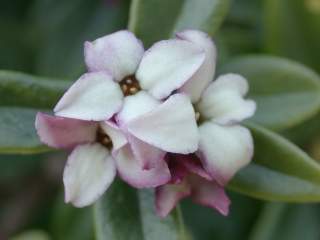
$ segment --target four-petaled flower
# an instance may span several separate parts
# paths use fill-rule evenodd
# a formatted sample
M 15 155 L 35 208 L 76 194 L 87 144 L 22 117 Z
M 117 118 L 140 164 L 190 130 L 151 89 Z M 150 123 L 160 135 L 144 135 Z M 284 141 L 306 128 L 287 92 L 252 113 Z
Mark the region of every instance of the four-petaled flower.
M 236 123 L 253 115 L 255 108 L 255 102 L 242 99 L 248 89 L 246 80 L 239 75 L 231 74 L 222 76 L 212 83 L 215 69 L 216 49 L 211 39 L 204 33 L 192 29 L 177 34 L 177 38 L 158 42 L 145 52 L 142 44 L 130 31 L 120 31 L 85 44 L 85 61 L 89 72 L 80 77 L 68 90 L 54 108 L 54 116 L 38 113 L 36 120 L 36 128 L 41 140 L 51 147 L 68 149 L 72 150 L 64 171 L 65 199 L 79 207 L 89 205 L 99 198 L 112 182 L 117 172 L 122 179 L 137 188 L 156 187 L 156 201 L 157 211 L 160 216 L 166 216 L 179 200 L 183 197 L 191 195 L 196 202 L 215 208 L 227 215 L 229 203 L 223 187 L 238 170 L 250 161 L 254 149 L 250 132 Z

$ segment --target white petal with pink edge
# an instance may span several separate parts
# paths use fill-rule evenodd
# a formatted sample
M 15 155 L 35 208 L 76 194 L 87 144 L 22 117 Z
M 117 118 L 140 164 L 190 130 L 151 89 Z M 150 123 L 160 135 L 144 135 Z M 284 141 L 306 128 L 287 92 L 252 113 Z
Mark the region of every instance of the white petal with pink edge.
M 163 99 L 170 95 L 170 93 L 179 88 L 187 81 L 191 78 L 193 74 L 197 71 L 203 62 L 205 57 L 204 51 L 192 43 L 187 41 L 175 39 L 176 40 L 168 40 L 157 42 L 145 53 L 137 70 L 136 76 L 142 88 L 149 91 L 156 99 Z
M 63 173 L 63 178 L 65 189 L 65 200 L 67 203 L 71 202 L 74 206 L 79 207 L 87 206 L 95 202 L 108 188 L 113 181 L 116 174 L 116 170 L 114 161 L 106 148 L 97 143 L 94 144 L 78 145 L 72 152 L 69 157 Z
M 197 104 L 197 108 L 203 118 L 213 121 L 220 124 L 233 124 L 241 121 L 252 116 L 256 109 L 256 105 L 254 101 L 250 100 L 246 100 L 242 97 L 248 92 L 248 84 L 246 79 L 239 75 L 233 74 L 227 74 L 221 76 L 215 81 L 207 88 L 202 96 L 200 102 Z
M 95 140 L 96 136 L 97 124 L 93 122 L 67 118 L 52 116 L 39 112 L 36 117 L 35 126 L 36 129 L 41 141 L 51 147 L 58 148 L 72 148 L 79 144 L 87 143 Z
M 199 126 L 200 134 L 199 155 L 204 167 L 220 185 L 226 185 L 228 182 L 234 175 L 237 171 L 246 165 L 251 161 L 253 153 L 253 140 L 249 130 L 246 128 L 239 125 L 231 126 L 221 126 L 210 122 L 206 122 Z
M 163 161 L 164 157 L 166 153 L 160 149 L 153 146 L 147 143 L 142 141 L 134 136 L 128 132 L 127 137 L 130 145 L 135 159 L 139 161 L 142 168 L 145 169 L 150 169 L 155 167 L 159 165 L 159 161 Z
M 164 184 L 168 182 L 171 177 L 170 172 L 166 163 L 164 160 L 159 162 L 159 164 L 153 168 L 147 170 L 142 168 L 139 162 L 135 159 L 132 151 L 129 144 L 121 148 L 117 153 L 115 157 L 118 172 L 121 178 L 129 184 L 134 187 L 139 188 L 147 188 L 156 187 Z
M 159 105 L 160 105 L 160 101 L 159 101 L 154 98 L 148 93 L 145 91 L 141 91 L 134 95 L 128 96 L 127 95 L 124 99 L 123 106 L 120 112 L 117 114 L 116 119 L 120 127 L 126 127 L 126 124 L 132 120 L 154 109 Z
M 107 120 L 121 108 L 123 95 L 121 90 L 118 84 L 114 82 L 109 74 L 102 72 L 97 72 L 93 73 L 89 73 L 85 74 L 72 85 L 58 102 L 54 109 L 55 115 L 59 116 L 84 120 L 93 120 L 98 121 L 103 120 Z
M 141 41 L 136 38 L 133 33 L 125 30 L 122 30 L 100 38 L 92 42 L 85 42 L 85 61 L 89 71 L 93 72 L 100 71 L 106 71 L 110 72 L 116 81 L 121 81 L 125 77 L 134 74 L 139 64 L 144 52 L 144 49 Z
M 215 45 L 210 36 L 203 32 L 196 30 L 187 30 L 182 32 L 177 33 L 176 36 L 180 39 L 186 40 L 191 42 L 202 48 L 205 52 L 205 59 L 202 65 L 192 77 L 181 87 L 179 91 L 186 93 L 190 97 L 192 102 L 195 103 L 200 99 L 201 95 L 210 82 L 213 81 L 215 71 L 216 63 L 216 59 L 217 51 Z
M 198 128 L 196 123 L 194 110 L 188 97 L 183 94 L 176 94 L 171 96 L 163 103 L 151 111 L 134 119 L 127 124 L 128 131 L 139 139 L 168 152 L 185 154 L 195 152 L 198 148 L 199 135 Z

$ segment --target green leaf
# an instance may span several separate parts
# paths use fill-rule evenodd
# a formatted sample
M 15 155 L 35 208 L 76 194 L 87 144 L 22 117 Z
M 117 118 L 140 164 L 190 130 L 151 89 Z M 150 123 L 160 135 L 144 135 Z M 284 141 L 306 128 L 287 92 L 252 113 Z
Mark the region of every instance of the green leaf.
M 249 126 L 253 134 L 255 150 L 254 158 L 252 163 L 240 171 L 231 182 L 229 186 L 232 189 L 251 196 L 266 200 L 297 202 L 311 202 L 320 201 L 320 165 L 312 159 L 305 153 L 293 144 L 284 138 L 269 130 L 263 128 L 256 125 L 250 124 Z
M 264 0 L 265 4 L 264 9 L 264 28 L 265 32 L 264 43 L 268 52 L 274 54 L 294 59 L 305 64 L 312 67 L 318 71 L 320 71 L 319 61 L 320 55 L 320 47 L 319 43 L 320 35 L 320 12 L 319 1 L 315 0 L 307 0 L 303 1 L 299 0 Z
M 263 210 L 254 227 L 249 240 L 318 240 L 320 235 L 320 227 L 319 229 L 320 221 L 319 208 L 314 205 L 292 205 L 280 203 L 270 203 L 266 204 Z
M 57 100 L 61 97 L 63 93 L 72 83 L 68 81 L 58 81 L 51 79 L 42 78 L 22 73 L 10 71 L 5 71 L 1 70 L 0 73 L 0 106 L 13 106 L 41 108 L 52 108 L 56 104 Z
M 135 190 L 124 183 L 120 181 L 116 181 L 102 198 L 95 205 L 94 213 L 96 228 L 96 236 L 97 240 L 106 240 L 110 239 L 115 240 L 121 240 L 125 239 L 136 240 L 184 240 L 188 239 L 186 235 L 179 210 L 175 210 L 174 213 L 163 219 L 155 215 L 153 191 L 149 190 Z
M 15 153 L 20 154 L 29 154 L 49 151 L 50 150 L 47 146 L 42 145 L 36 133 L 35 126 L 34 128 L 35 117 L 37 110 L 32 109 L 0 107 L 0 153 L 3 154 Z
M 35 48 L 39 49 L 35 64 L 36 74 L 54 77 L 65 77 L 74 79 L 86 70 L 83 58 L 83 43 L 86 41 L 91 41 L 97 38 L 126 27 L 128 16 L 129 0 L 111 1 L 94 0 L 90 1 L 84 0 L 70 0 L 66 1 L 46 0 L 36 0 L 30 14 L 33 27 L 31 30 L 33 34 L 30 40 L 36 44 Z
M 18 182 L 19 181 L 24 181 L 23 179 L 27 176 L 34 174 L 36 172 L 41 171 L 42 164 L 46 161 L 43 160 L 48 156 L 43 154 L 31 155 L 26 155 L 0 154 L 0 183 L 5 184 L 11 185 L 12 181 Z
M 30 230 L 25 232 L 24 232 L 14 237 L 10 238 L 10 240 L 48 240 L 50 239 L 47 233 L 41 230 Z
M 80 208 L 76 208 L 72 205 L 68 205 L 63 201 L 64 197 L 63 191 L 61 194 L 58 194 L 57 200 L 54 206 L 51 224 L 50 232 L 52 232 L 52 240 L 94 240 L 94 234 L 92 216 L 92 208 L 90 207 Z
M 181 204 L 186 225 L 193 235 L 194 239 L 201 240 L 246 240 L 252 226 L 252 222 L 256 220 L 262 206 L 262 202 L 231 191 L 228 195 L 232 203 L 231 210 L 227 218 L 223 216 L 215 210 L 196 204 L 189 199 L 185 201 Z
M 144 43 L 147 47 L 157 41 L 171 37 L 176 31 L 180 31 L 186 29 L 198 29 L 206 32 L 211 35 L 215 34 L 222 22 L 229 8 L 230 0 L 173 0 L 133 0 L 130 11 L 129 24 L 129 29 L 135 33 Z
M 251 55 L 237 58 L 222 66 L 219 73 L 227 73 L 231 72 L 238 73 L 244 76 L 248 79 L 250 87 L 249 93 L 249 97 L 254 99 L 257 103 L 257 112 L 251 120 L 262 125 L 275 130 L 282 130 L 297 125 L 310 118 L 319 112 L 320 108 L 320 77 L 313 71 L 302 65 L 286 59 L 268 56 Z

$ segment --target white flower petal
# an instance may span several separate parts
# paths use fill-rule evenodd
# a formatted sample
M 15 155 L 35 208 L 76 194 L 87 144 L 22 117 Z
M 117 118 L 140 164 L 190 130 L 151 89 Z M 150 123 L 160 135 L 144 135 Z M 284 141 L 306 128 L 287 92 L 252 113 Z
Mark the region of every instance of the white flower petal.
M 203 63 L 196 73 L 181 87 L 179 91 L 183 92 L 189 95 L 193 103 L 199 101 L 201 95 L 210 82 L 213 81 L 215 71 L 216 63 L 216 57 L 217 53 L 215 45 L 210 36 L 203 32 L 196 30 L 185 30 L 187 31 L 180 32 L 176 34 L 178 38 L 189 41 L 193 43 L 202 48 L 205 52 L 205 59 Z
M 121 148 L 117 153 L 115 157 L 118 172 L 121 178 L 129 184 L 137 188 L 147 188 L 156 187 L 164 184 L 168 182 L 171 177 L 169 169 L 165 161 L 159 161 L 159 164 L 153 168 L 149 169 L 143 169 L 140 164 L 135 158 L 129 144 Z
M 142 168 L 144 169 L 148 169 L 156 167 L 159 163 L 159 161 L 163 161 L 164 157 L 166 153 L 163 151 L 149 144 L 142 141 L 129 133 L 128 133 L 127 137 L 134 155 L 135 159 L 137 159 L 140 163 Z
M 69 202 L 78 207 L 88 206 L 94 202 L 105 192 L 112 182 L 116 174 L 115 164 L 107 149 L 101 145 L 96 143 L 97 144 L 90 144 L 80 145 L 75 148 L 70 155 L 64 170 L 63 177 L 65 188 L 65 202 Z
M 255 102 L 251 100 L 246 100 L 242 97 L 247 93 L 248 89 L 248 84 L 246 80 L 242 76 L 234 74 L 227 74 L 221 76 L 214 82 L 208 87 L 202 96 L 200 101 L 197 105 L 197 108 L 201 115 L 203 117 L 208 120 L 211 120 L 217 123 L 222 124 L 233 124 L 241 121 L 252 116 L 256 110 L 256 106 Z
M 77 145 L 95 141 L 96 136 L 97 124 L 93 122 L 86 121 L 74 119 L 52 116 L 39 112 L 36 117 L 35 126 L 38 134 L 42 142 L 52 147 L 57 148 L 72 148 Z
M 198 143 L 199 137 L 198 130 L 195 118 L 195 114 L 191 103 L 188 97 L 182 94 L 175 94 L 170 97 L 163 103 L 149 112 L 128 122 L 127 127 L 129 132 L 141 140 L 161 149 L 168 152 L 185 154 L 195 152 L 198 148 Z
M 160 99 L 166 98 L 173 91 L 181 87 L 185 82 L 191 78 L 193 74 L 197 71 L 203 62 L 205 57 L 203 50 L 190 42 L 176 39 L 172 40 L 161 41 L 155 44 L 145 53 L 137 70 L 136 76 L 142 88 L 149 91 L 155 98 Z
M 116 151 L 122 147 L 128 142 L 125 135 L 124 134 L 118 126 L 114 123 L 110 121 L 106 121 L 104 122 L 100 122 L 100 125 L 103 130 L 110 138 L 112 142 L 113 150 L 114 151 Z
M 101 71 L 106 71 L 110 72 L 116 81 L 120 81 L 125 77 L 134 74 L 139 64 L 144 52 L 144 49 L 141 41 L 136 38 L 133 33 L 125 30 L 122 30 L 98 39 L 92 42 L 85 42 L 85 61 L 88 68 L 90 72 Z
M 99 121 L 108 119 L 121 108 L 123 95 L 121 90 L 118 84 L 112 81 L 112 77 L 108 74 L 103 72 L 96 72 L 94 73 L 89 73 L 85 74 L 72 85 L 63 96 L 55 107 L 54 109 L 55 115 L 59 116 L 84 120 L 94 120 Z
M 204 122 L 199 128 L 200 132 L 199 155 L 204 167 L 220 185 L 224 185 L 232 178 L 237 171 L 246 165 L 251 161 L 253 153 L 253 140 L 249 130 L 248 129 L 238 125 L 234 126 L 222 126 L 209 122 Z
M 123 106 L 121 110 L 117 115 L 116 119 L 120 125 L 121 126 L 127 123 L 133 119 L 138 117 L 152 110 L 161 103 L 159 101 L 155 99 L 151 96 L 151 95 L 144 91 L 141 91 L 134 95 L 128 96 L 127 95 L 124 99 Z

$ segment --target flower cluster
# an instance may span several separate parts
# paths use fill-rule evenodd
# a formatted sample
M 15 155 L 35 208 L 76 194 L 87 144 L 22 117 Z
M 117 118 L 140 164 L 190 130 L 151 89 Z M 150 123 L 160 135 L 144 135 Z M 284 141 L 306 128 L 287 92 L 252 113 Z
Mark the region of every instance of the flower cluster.
M 54 116 L 38 112 L 36 119 L 36 128 L 42 142 L 52 147 L 71 150 L 64 171 L 63 178 L 65 189 L 65 200 L 78 207 L 90 205 L 98 199 L 108 188 L 117 175 L 133 187 L 140 188 L 156 188 L 156 208 L 158 215 L 164 217 L 172 210 L 180 199 L 189 196 L 196 202 L 216 209 L 224 215 L 228 214 L 229 200 L 224 191 L 224 187 L 237 171 L 251 160 L 253 152 L 253 144 L 250 132 L 238 123 L 253 115 L 256 107 L 253 101 L 243 99 L 248 90 L 247 80 L 236 74 L 224 75 L 213 81 L 216 59 L 216 49 L 212 40 L 205 33 L 195 30 L 188 30 L 178 33 L 175 39 L 159 41 L 145 52 L 143 45 L 130 31 L 122 30 L 85 44 L 85 61 L 88 71 L 75 82 L 62 97 L 54 108 Z

